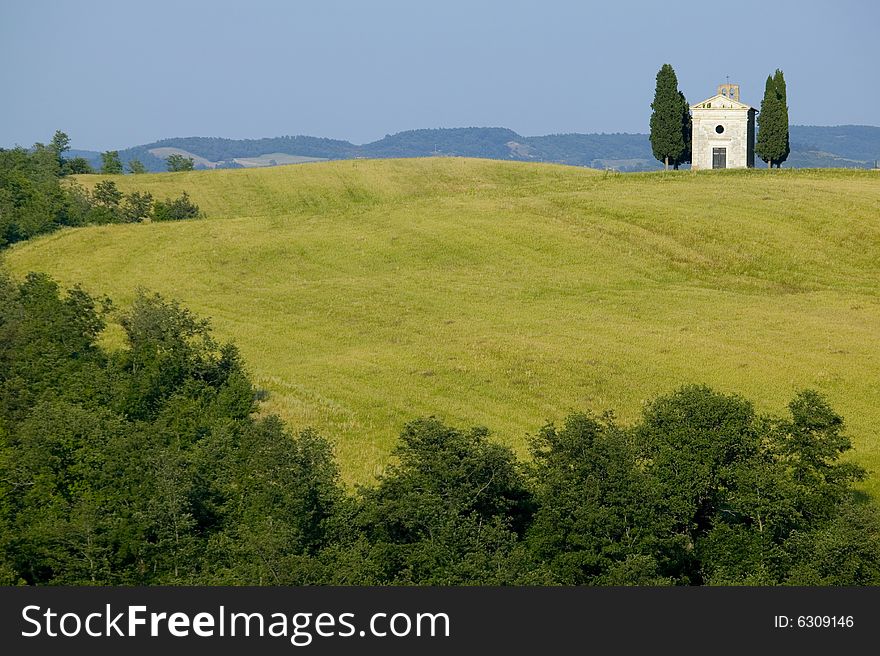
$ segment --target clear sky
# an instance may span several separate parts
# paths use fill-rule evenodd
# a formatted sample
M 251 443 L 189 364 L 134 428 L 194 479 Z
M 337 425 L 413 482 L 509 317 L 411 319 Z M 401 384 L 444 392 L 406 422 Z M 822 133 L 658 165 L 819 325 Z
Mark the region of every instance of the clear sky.
M 577 1 L 377 0 L 92 1 L 0 0 L 0 147 L 48 140 L 56 128 L 70 134 L 74 148 L 121 148 L 172 136 L 221 136 L 235 138 L 304 134 L 367 142 L 404 129 L 471 126 L 504 126 L 527 136 L 563 132 L 646 132 L 656 72 L 665 61 L 674 66 L 683 92 L 692 104 L 711 95 L 726 76 L 742 86 L 742 100 L 758 107 L 767 75 L 778 67 L 786 74 L 791 123 L 819 125 L 854 124 L 880 125 L 880 3 L 875 0 L 692 2 Z

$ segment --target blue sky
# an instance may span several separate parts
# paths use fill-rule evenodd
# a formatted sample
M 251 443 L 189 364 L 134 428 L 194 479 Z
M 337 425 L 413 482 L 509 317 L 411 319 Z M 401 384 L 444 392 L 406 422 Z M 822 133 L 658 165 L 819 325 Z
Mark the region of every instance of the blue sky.
M 563 132 L 646 132 L 656 71 L 666 61 L 675 67 L 681 88 L 692 103 L 708 97 L 726 76 L 742 85 L 742 100 L 758 106 L 766 76 L 778 67 L 786 74 L 792 123 L 813 125 L 880 124 L 879 44 L 880 2 L 839 0 L 832 3 L 742 0 L 736 3 L 614 2 L 409 0 L 201 1 L 92 1 L 0 0 L 0 147 L 48 140 L 56 128 L 68 132 L 76 148 L 119 148 L 173 136 L 220 136 L 236 138 L 305 134 L 367 142 L 404 129 L 470 126 L 505 126 L 527 136 Z

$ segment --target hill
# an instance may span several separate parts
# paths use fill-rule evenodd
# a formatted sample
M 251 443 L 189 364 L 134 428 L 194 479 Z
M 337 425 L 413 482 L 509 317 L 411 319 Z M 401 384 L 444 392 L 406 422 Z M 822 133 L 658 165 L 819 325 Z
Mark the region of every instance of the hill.
M 653 158 L 647 134 L 565 134 L 525 137 L 505 128 L 411 129 L 362 146 L 345 141 L 301 136 L 242 140 L 196 137 L 166 139 L 120 151 L 124 163 L 136 157 L 151 171 L 160 172 L 166 169 L 164 159 L 170 152 L 177 152 L 193 158 L 199 168 L 236 168 L 244 166 L 266 166 L 307 161 L 364 158 L 402 158 L 440 156 L 455 156 L 522 161 L 548 162 L 622 171 L 658 170 L 662 165 Z M 792 168 L 871 168 L 880 157 L 880 128 L 867 126 L 839 126 L 833 127 L 791 126 L 792 153 L 784 166 Z M 100 154 L 92 151 L 72 151 L 71 155 L 87 157 L 96 168 L 100 168 Z
M 526 452 L 527 434 L 575 409 L 618 409 L 624 422 L 636 418 L 644 401 L 689 382 L 700 382 L 762 401 L 760 409 L 780 413 L 797 388 L 818 388 L 845 417 L 861 463 L 876 471 L 880 465 L 880 346 L 875 333 L 880 321 L 880 175 L 866 171 L 733 171 L 625 176 L 563 166 L 446 158 L 425 159 L 333 162 L 271 168 L 114 177 L 122 190 L 146 190 L 161 198 L 187 191 L 208 215 L 201 221 L 71 228 L 11 247 L 5 261 L 16 275 L 38 269 L 127 305 L 139 285 L 177 299 L 213 322 L 218 337 L 236 340 L 257 383 L 270 393 L 264 407 L 279 414 L 295 429 L 313 425 L 335 442 L 347 481 L 366 481 L 383 468 L 403 422 L 431 413 L 457 425 L 486 424 L 498 440 Z M 84 184 L 94 184 L 100 176 L 83 176 Z M 868 487 L 880 492 L 876 473 Z

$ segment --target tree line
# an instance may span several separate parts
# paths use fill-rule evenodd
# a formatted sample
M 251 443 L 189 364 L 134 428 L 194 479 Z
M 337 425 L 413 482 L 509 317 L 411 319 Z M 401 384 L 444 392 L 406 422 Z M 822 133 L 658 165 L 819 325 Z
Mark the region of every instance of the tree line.
M 62 175 L 83 174 L 94 174 L 95 170 L 87 159 L 80 156 L 69 158 L 62 155 L 70 149 L 70 140 L 67 134 L 59 130 L 54 135 L 50 146 L 58 155 Z M 106 175 L 124 174 L 125 168 L 118 150 L 109 150 L 100 153 L 101 163 L 100 173 Z M 165 158 L 166 168 L 170 172 L 190 171 L 194 169 L 194 162 L 193 158 L 174 153 Z M 130 158 L 127 163 L 128 173 L 133 174 L 142 174 L 147 172 L 146 166 L 138 158 Z
M 126 194 L 121 193 L 112 180 L 99 181 L 91 192 L 67 177 L 83 169 L 76 161 L 81 158 L 68 159 L 63 156 L 70 145 L 66 134 L 58 131 L 49 145 L 37 143 L 30 149 L 20 148 L 0 149 L 0 248 L 67 226 L 81 226 L 93 224 L 190 219 L 200 215 L 199 209 L 184 192 L 180 197 L 154 200 L 150 194 L 137 192 Z
M 671 64 L 663 64 L 657 74 L 654 98 L 651 105 L 652 113 L 650 119 L 650 140 L 653 154 L 656 159 L 663 162 L 666 171 L 671 164 L 676 171 L 681 164 L 690 163 L 692 156 L 692 119 L 689 105 L 683 93 L 679 90 L 677 77 Z M 778 169 L 790 153 L 789 124 L 786 85 L 782 71 L 777 69 L 773 75 L 768 76 L 757 122 L 758 132 L 754 152 L 771 168 L 774 164 Z
M 622 424 L 611 414 L 573 413 L 560 424 L 536 428 L 528 462 L 492 440 L 486 428 L 457 429 L 432 416 L 413 420 L 403 428 L 393 462 L 374 485 L 348 490 L 342 485 L 330 441 L 309 429 L 291 435 L 278 418 L 255 413 L 259 396 L 234 345 L 216 342 L 207 323 L 176 303 L 142 291 L 125 311 L 74 286 L 65 292 L 44 274 L 29 274 L 22 282 L 0 277 L 0 584 L 457 585 L 702 585 L 739 584 L 880 585 L 880 515 L 874 504 L 861 500 L 853 487 L 866 473 L 842 455 L 851 449 L 841 418 L 821 395 L 807 390 L 794 396 L 785 416 L 762 415 L 747 399 L 692 384 L 651 401 L 634 424 Z M 123 347 L 103 349 L 97 339 L 108 322 L 117 321 L 125 335 Z

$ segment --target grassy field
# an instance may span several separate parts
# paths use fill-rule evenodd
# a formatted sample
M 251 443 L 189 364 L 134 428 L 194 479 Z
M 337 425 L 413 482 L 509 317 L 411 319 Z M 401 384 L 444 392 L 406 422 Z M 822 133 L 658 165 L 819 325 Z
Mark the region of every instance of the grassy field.
M 67 230 L 11 248 L 5 264 L 17 275 L 41 269 L 67 284 L 76 282 L 125 306 L 138 285 L 177 299 L 212 322 L 217 335 L 238 344 L 258 385 L 271 392 L 265 409 L 279 413 L 293 430 L 312 425 L 334 440 L 347 482 L 367 482 L 384 467 L 404 421 L 431 413 L 457 425 L 488 425 L 497 439 L 526 454 L 527 434 L 575 409 L 614 409 L 622 420 L 636 419 L 644 402 L 688 382 L 701 382 L 754 399 L 760 410 L 782 413 L 796 390 L 809 386 L 823 392 L 845 417 L 861 463 L 874 471 L 867 489 L 880 494 L 880 175 L 869 171 L 725 171 L 617 175 L 561 166 L 437 158 L 417 160 L 349 161 L 270 168 L 114 177 L 122 191 L 146 190 L 161 198 L 187 190 L 208 218 L 191 222 L 108 226 Z

